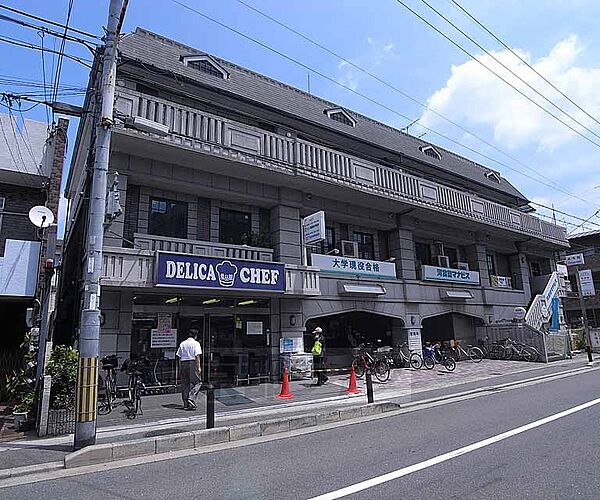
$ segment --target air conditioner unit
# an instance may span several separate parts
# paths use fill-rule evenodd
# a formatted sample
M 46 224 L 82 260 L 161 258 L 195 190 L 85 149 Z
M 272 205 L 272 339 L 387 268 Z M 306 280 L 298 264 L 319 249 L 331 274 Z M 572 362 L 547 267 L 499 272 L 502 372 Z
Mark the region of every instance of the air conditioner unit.
M 348 257 L 357 257 L 358 255 L 358 243 L 354 241 L 347 240 L 343 240 L 342 239 L 341 244 L 342 255 Z
M 437 256 L 438 266 L 440 267 L 444 267 L 449 268 L 450 266 L 449 256 L 440 255 Z
M 468 271 L 469 269 L 469 264 L 465 262 L 457 262 L 457 268 L 463 270 Z

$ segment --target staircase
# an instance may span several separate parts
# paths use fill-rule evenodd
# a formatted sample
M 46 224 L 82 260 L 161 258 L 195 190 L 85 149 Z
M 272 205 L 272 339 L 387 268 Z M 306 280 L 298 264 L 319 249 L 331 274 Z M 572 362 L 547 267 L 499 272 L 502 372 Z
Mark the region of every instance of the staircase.
M 558 296 L 560 285 L 557 271 L 553 272 L 550 277 L 542 293 L 535 296 L 530 305 L 525 317 L 525 323 L 536 330 L 541 330 L 543 324 L 550 321 L 552 312 L 552 299 Z

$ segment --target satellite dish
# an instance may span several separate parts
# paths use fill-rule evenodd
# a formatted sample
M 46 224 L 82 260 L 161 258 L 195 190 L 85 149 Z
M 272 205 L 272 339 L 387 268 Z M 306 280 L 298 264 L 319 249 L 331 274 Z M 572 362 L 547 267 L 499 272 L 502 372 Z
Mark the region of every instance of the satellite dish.
M 50 226 L 54 221 L 54 215 L 51 210 L 44 206 L 36 206 L 31 208 L 28 215 L 31 222 L 36 226 L 40 228 L 45 228 Z

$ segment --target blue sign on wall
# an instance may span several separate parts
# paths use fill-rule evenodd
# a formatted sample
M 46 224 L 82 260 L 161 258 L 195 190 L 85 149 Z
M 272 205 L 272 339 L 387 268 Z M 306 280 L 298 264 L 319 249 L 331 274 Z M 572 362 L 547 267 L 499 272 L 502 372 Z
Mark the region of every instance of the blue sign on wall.
M 209 257 L 158 252 L 156 270 L 157 268 L 156 282 L 157 286 L 176 286 L 221 289 L 232 289 L 285 292 L 285 270 L 284 265 L 279 263 L 250 261 L 231 259 L 224 259 Z

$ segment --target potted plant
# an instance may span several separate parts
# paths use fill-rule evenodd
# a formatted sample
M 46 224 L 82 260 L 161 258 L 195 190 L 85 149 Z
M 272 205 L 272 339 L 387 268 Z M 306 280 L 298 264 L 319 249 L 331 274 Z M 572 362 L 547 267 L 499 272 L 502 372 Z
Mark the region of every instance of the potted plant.
M 34 381 L 29 378 L 25 370 L 22 369 L 8 378 L 7 383 L 7 390 L 13 410 L 14 425 L 17 430 L 22 430 L 27 426 L 28 418 L 31 415 L 34 403 L 35 394 L 32 386 Z

